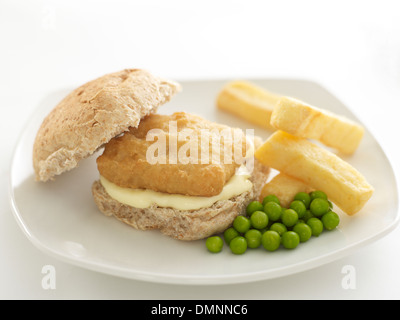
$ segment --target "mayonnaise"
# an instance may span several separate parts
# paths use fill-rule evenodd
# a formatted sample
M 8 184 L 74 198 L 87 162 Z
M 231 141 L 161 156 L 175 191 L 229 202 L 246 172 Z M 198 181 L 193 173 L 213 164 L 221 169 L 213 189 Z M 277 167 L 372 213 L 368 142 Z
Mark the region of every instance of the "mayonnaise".
M 249 179 L 251 175 L 246 171 L 243 175 L 243 170 L 246 170 L 243 165 L 238 171 L 225 185 L 221 193 L 212 197 L 192 196 L 177 194 L 171 194 L 153 191 L 146 189 L 135 189 L 119 187 L 102 176 L 100 176 L 100 181 L 103 186 L 110 197 L 119 202 L 136 208 L 149 208 L 153 203 L 160 207 L 168 207 L 180 210 L 195 210 L 212 206 L 216 202 L 220 200 L 227 200 L 252 189 L 252 183 Z

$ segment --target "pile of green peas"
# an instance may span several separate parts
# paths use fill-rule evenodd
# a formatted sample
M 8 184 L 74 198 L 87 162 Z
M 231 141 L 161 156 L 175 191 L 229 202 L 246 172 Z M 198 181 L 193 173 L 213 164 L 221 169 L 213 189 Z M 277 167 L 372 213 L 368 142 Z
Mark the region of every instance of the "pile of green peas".
M 339 225 L 340 219 L 337 213 L 332 211 L 333 207 L 327 196 L 323 191 L 317 190 L 309 193 L 301 192 L 297 193 L 287 209 L 282 207 L 279 199 L 274 195 L 265 196 L 262 202 L 256 201 L 250 202 L 246 208 L 246 216 L 241 215 L 236 217 L 231 227 L 224 231 L 223 236 L 224 240 L 219 235 L 212 236 L 206 239 L 206 247 L 211 252 L 216 253 L 222 250 L 224 242 L 230 247 L 231 252 L 238 255 L 246 252 L 248 248 L 257 248 L 261 246 L 268 251 L 274 251 L 281 247 L 288 249 L 294 249 L 301 243 L 308 241 L 312 236 L 317 237 L 325 230 L 333 230 Z

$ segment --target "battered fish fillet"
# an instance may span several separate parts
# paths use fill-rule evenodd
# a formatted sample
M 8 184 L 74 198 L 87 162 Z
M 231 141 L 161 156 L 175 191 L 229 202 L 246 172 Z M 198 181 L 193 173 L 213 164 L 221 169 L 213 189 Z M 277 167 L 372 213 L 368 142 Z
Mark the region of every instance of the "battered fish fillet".
M 209 197 L 219 194 L 226 183 L 234 174 L 237 168 L 245 161 L 247 143 L 245 133 L 240 129 L 230 127 L 208 121 L 198 116 L 181 112 L 170 115 L 151 114 L 142 120 L 137 128 L 132 128 L 123 135 L 113 139 L 106 145 L 103 153 L 97 160 L 98 170 L 102 176 L 120 187 L 146 189 L 167 193 Z

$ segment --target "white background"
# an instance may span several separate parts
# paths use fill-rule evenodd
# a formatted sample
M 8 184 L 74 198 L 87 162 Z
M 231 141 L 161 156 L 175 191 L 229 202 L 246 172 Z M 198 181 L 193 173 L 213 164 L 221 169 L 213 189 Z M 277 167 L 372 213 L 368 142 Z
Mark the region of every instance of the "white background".
M 0 172 L 0 298 L 5 299 L 400 299 L 400 229 L 346 257 L 315 269 L 276 279 L 238 285 L 208 286 L 186 286 L 159 284 L 123 279 L 86 270 L 64 263 L 42 253 L 32 245 L 20 230 L 12 215 L 8 198 L 8 175 L 12 152 L 20 132 L 42 99 L 56 90 L 78 85 L 106 73 L 126 68 L 145 68 L 159 75 L 178 80 L 191 79 L 265 77 L 309 79 L 320 83 L 347 105 L 371 131 L 383 147 L 398 177 L 400 170 L 399 134 L 400 96 L 400 8 L 397 1 L 233 1 L 154 1 L 0 1 L 0 135 L 1 143 Z M 54 265 L 56 272 L 56 290 L 44 290 L 40 284 L 43 276 L 41 272 L 43 265 Z M 352 265 L 356 272 L 356 289 L 344 289 L 342 267 Z

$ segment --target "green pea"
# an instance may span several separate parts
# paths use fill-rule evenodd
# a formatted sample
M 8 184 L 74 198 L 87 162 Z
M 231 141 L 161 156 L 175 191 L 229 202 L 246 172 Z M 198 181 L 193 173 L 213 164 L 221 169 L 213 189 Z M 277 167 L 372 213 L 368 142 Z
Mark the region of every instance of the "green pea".
M 221 251 L 223 246 L 223 241 L 221 237 L 217 236 L 211 236 L 206 239 L 206 246 L 209 251 L 215 253 L 217 253 Z
M 229 245 L 230 241 L 234 238 L 240 235 L 240 234 L 237 230 L 232 227 L 230 227 L 224 231 L 224 238 L 225 242 Z
M 269 251 L 274 251 L 278 249 L 280 245 L 281 239 L 280 235 L 276 231 L 268 230 L 270 231 L 266 231 L 262 236 L 262 237 L 261 241 L 264 248 Z
M 276 222 L 272 224 L 270 228 L 271 231 L 276 231 L 281 237 L 283 233 L 287 231 L 287 227 L 282 223 L 278 222 Z
M 251 225 L 250 220 L 246 217 L 240 215 L 235 218 L 233 224 L 234 229 L 240 233 L 244 233 L 250 229 Z
M 301 218 L 306 222 L 311 218 L 315 216 L 311 213 L 311 212 L 310 210 L 306 210 L 306 212 L 304 216 Z
M 262 211 L 263 209 L 263 205 L 258 201 L 252 201 L 247 205 L 246 210 L 247 215 L 251 216 L 252 213 L 256 211 Z
M 242 236 L 239 236 L 231 240 L 230 245 L 229 244 L 232 253 L 239 255 L 245 253 L 245 252 L 247 249 L 247 243 L 246 239 Z
M 250 248 L 258 248 L 261 244 L 262 233 L 258 230 L 256 229 L 249 229 L 245 234 L 245 238 L 247 242 L 247 246 Z
M 298 215 L 296 211 L 292 209 L 287 209 L 283 211 L 281 218 L 282 223 L 287 227 L 291 227 L 295 225 L 297 223 L 298 219 Z
M 296 211 L 298 215 L 299 218 L 302 218 L 305 214 L 307 209 L 306 206 L 303 201 L 299 200 L 295 200 L 291 202 L 290 207 L 292 209 Z
M 319 217 L 328 212 L 329 210 L 329 204 L 327 200 L 320 198 L 315 198 L 315 199 L 311 201 L 310 208 L 311 213 L 315 216 L 318 217 Z
M 262 211 L 256 211 L 251 215 L 250 220 L 252 226 L 257 229 L 262 229 L 266 227 L 267 227 L 269 221 L 268 217 L 266 213 Z
M 309 207 L 311 200 L 311 198 L 309 194 L 305 192 L 300 192 L 295 195 L 294 200 L 298 200 L 303 201 L 304 205 L 305 203 L 306 208 L 310 208 Z
M 333 212 L 334 211 L 330 211 L 328 212 L 322 216 L 321 220 L 325 229 L 328 230 L 332 230 L 336 228 L 339 225 L 340 219 L 337 213 Z
M 297 233 L 299 235 L 300 241 L 301 242 L 305 242 L 310 239 L 310 238 L 312 235 L 312 230 L 310 226 L 304 223 L 298 223 L 293 227 L 293 231 Z
M 292 231 L 286 231 L 282 236 L 282 245 L 287 249 L 292 249 L 296 248 L 299 244 L 300 242 L 300 238 L 298 234 L 296 232 Z
M 321 198 L 325 200 L 327 200 L 328 199 L 326 193 L 322 191 L 318 190 L 314 191 L 313 191 L 309 193 L 311 201 L 311 203 L 314 199 L 318 198 Z
M 282 209 L 282 208 L 278 203 L 270 201 L 271 202 L 267 202 L 264 206 L 264 211 L 268 216 L 269 220 L 273 221 L 277 221 L 281 217 Z
M 272 195 L 269 195 L 263 198 L 262 204 L 264 205 L 269 202 L 271 201 L 276 203 L 280 205 L 280 201 L 276 195 L 270 194 Z
M 323 228 L 323 224 L 319 218 L 313 217 L 314 218 L 310 218 L 307 222 L 307 225 L 309 225 L 312 231 L 312 235 L 316 237 L 317 237 L 322 233 L 324 226 Z

